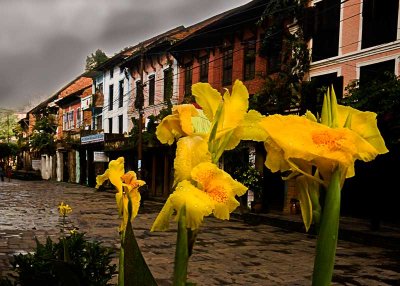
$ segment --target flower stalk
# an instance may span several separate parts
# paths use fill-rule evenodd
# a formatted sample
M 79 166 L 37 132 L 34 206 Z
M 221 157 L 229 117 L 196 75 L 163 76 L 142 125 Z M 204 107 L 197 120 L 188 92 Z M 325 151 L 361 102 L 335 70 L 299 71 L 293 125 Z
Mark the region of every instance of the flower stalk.
M 340 210 L 341 188 L 341 179 L 340 177 L 341 173 L 339 169 L 337 169 L 333 172 L 331 180 L 327 189 L 324 207 L 322 213 L 320 226 L 316 248 L 316 256 L 314 262 L 313 280 L 312 283 L 313 286 L 330 286 L 333 273 L 335 260 L 335 256 L 338 237 Z
M 178 222 L 177 242 L 175 256 L 175 260 L 173 282 L 173 286 L 185 286 L 186 284 L 187 272 L 189 256 L 188 241 L 188 231 L 186 225 L 186 208 L 184 204 L 180 211 Z

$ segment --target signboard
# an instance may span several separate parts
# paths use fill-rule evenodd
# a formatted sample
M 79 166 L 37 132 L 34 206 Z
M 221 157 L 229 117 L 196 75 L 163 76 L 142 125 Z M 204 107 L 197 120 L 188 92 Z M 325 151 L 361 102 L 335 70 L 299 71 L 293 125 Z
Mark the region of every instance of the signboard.
M 93 162 L 109 162 L 109 159 L 107 155 L 103 152 L 98 151 L 94 151 L 94 157 Z
M 85 110 L 90 108 L 92 103 L 92 96 L 88 96 L 86 97 L 81 99 L 81 106 L 82 110 Z
M 35 170 L 41 170 L 41 160 L 32 160 L 32 169 Z
M 81 137 L 81 144 L 87 144 L 99 142 L 104 142 L 104 133 L 98 133 L 100 134 L 95 134 Z

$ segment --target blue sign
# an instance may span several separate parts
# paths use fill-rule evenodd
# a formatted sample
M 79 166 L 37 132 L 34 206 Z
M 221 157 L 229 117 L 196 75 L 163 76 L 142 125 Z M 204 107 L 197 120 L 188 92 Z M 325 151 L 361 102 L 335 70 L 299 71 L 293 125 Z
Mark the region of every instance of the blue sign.
M 104 133 L 98 133 L 100 134 L 95 134 L 82 137 L 81 138 L 81 144 L 87 144 L 100 142 L 104 142 Z

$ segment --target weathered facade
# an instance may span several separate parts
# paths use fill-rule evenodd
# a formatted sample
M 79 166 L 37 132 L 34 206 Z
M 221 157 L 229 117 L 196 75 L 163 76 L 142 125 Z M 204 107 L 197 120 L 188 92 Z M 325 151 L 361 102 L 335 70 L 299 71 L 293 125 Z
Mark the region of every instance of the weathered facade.
M 81 108 L 81 98 L 84 98 L 88 96 L 92 93 L 92 79 L 84 76 L 80 76 L 61 89 L 58 94 L 58 98 L 55 102 L 59 108 L 58 115 L 57 142 L 57 151 L 56 155 L 57 159 L 57 180 L 60 181 L 80 183 L 81 179 L 79 145 L 80 147 L 80 130 L 84 128 L 84 121 L 83 112 Z

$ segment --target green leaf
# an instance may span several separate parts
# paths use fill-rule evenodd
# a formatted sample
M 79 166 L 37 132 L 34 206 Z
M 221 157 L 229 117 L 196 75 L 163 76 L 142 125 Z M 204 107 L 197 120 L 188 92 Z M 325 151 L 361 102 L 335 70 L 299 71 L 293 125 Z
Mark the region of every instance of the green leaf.
M 303 222 L 307 231 L 308 231 L 311 225 L 312 221 L 312 215 L 313 213 L 311 200 L 309 194 L 308 187 L 309 189 L 309 182 L 305 176 L 298 176 L 296 179 L 296 186 L 299 191 L 299 199 L 300 203 Z
M 350 112 L 347 117 L 343 127 L 346 128 L 347 128 L 351 129 L 352 115 Z
M 337 100 L 336 95 L 333 86 L 333 84 L 330 89 L 331 89 L 330 97 L 331 113 L 331 127 L 334 128 L 338 128 L 339 126 L 339 120 L 337 104 Z
M 120 248 L 123 248 L 124 254 L 123 268 L 124 286 L 145 285 L 151 286 L 157 284 L 140 250 L 133 231 L 132 225 L 130 221 L 130 217 L 132 212 L 132 204 L 130 198 L 128 204 L 129 215 L 128 222 L 125 231 L 125 236 Z
M 186 284 L 187 272 L 189 255 L 188 238 L 188 232 L 186 226 L 186 209 L 185 205 L 180 209 L 179 213 L 178 228 L 176 250 L 175 255 L 173 285 L 176 286 L 185 286 Z

